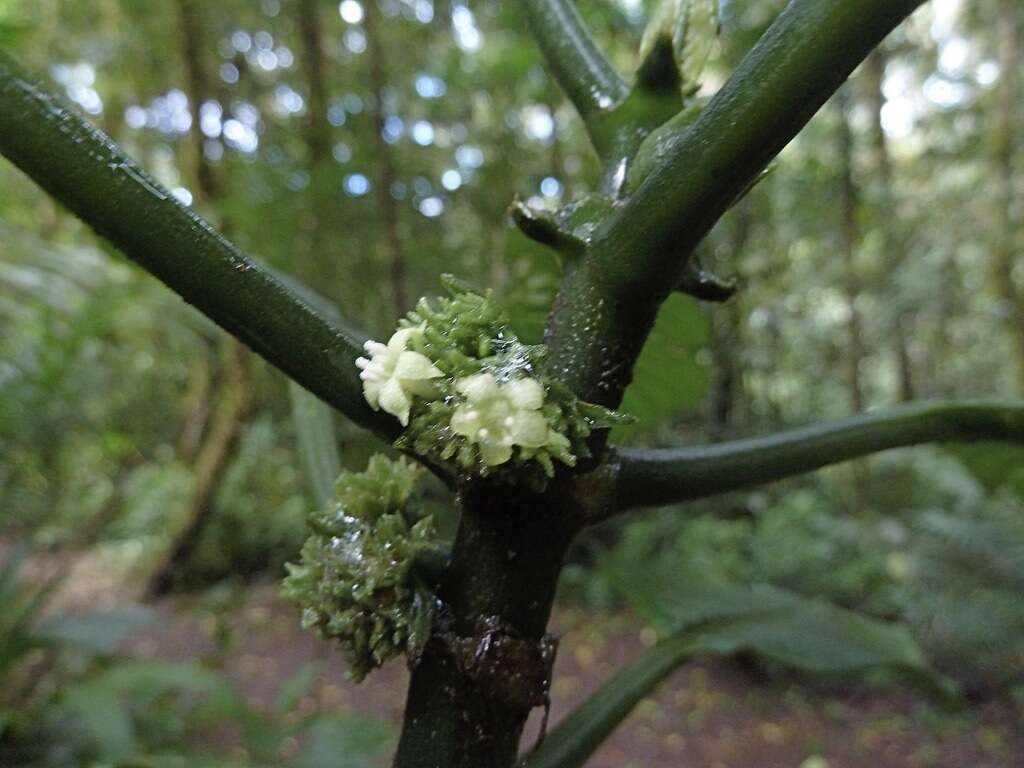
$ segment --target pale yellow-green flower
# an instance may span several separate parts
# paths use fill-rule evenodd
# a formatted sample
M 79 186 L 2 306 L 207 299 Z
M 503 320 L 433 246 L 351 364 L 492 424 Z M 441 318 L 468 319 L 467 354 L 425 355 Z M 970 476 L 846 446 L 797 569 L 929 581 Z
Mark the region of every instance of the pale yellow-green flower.
M 397 417 L 403 426 L 408 425 L 413 396 L 432 397 L 435 393 L 431 380 L 442 377 L 443 373 L 424 355 L 408 349 L 409 341 L 422 330 L 415 328 L 405 328 L 395 332 L 386 345 L 372 340 L 365 342 L 364 347 L 371 357 L 357 359 L 356 364 L 361 370 L 364 396 L 374 410 L 382 410 Z
M 546 419 L 540 411 L 544 398 L 543 386 L 535 379 L 525 378 L 499 383 L 492 374 L 484 373 L 463 378 L 456 382 L 456 390 L 466 398 L 465 402 L 457 407 L 451 419 L 451 430 L 478 445 L 482 460 L 486 466 L 500 465 L 511 458 L 514 445 L 529 449 L 540 448 L 549 442 L 551 430 Z

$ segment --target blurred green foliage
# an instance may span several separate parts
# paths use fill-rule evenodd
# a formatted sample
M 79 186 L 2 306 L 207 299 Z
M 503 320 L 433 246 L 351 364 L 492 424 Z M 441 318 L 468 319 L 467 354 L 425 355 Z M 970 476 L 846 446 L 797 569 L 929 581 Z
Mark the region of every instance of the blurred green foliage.
M 324 115 L 309 114 L 311 77 L 300 32 L 302 6 L 293 0 L 201 2 L 201 59 L 210 77 L 209 99 L 190 104 L 177 4 L 122 0 L 0 0 L 0 44 L 67 96 L 157 176 L 256 256 L 309 284 L 377 339 L 386 336 L 409 307 L 393 305 L 394 272 L 383 244 L 393 234 L 401 245 L 408 298 L 436 294 L 441 271 L 496 291 L 524 342 L 538 342 L 562 266 L 554 256 L 507 226 L 506 209 L 516 194 L 543 208 L 591 193 L 597 170 L 579 123 L 544 70 L 514 3 L 382 0 L 380 29 L 343 19 L 336 2 L 318 2 L 327 101 Z M 990 289 L 989 256 L 1002 233 L 992 166 L 992 112 L 998 104 L 994 2 L 977 2 L 952 14 L 927 9 L 888 41 L 883 122 L 893 174 L 887 193 L 872 154 L 872 114 L 862 72 L 851 81 L 858 240 L 850 265 L 838 256 L 836 113 L 825 110 L 780 157 L 772 173 L 711 233 L 704 265 L 742 281 L 736 300 L 710 309 L 676 296 L 663 308 L 622 409 L 639 419 L 615 438 L 665 447 L 745 435 L 848 413 L 853 399 L 845 372 L 852 354 L 868 407 L 898 401 L 907 377 L 916 396 L 1018 396 L 1005 303 Z M 123 552 L 141 572 L 168 548 L 194 490 L 196 461 L 189 434 L 201 444 L 223 383 L 219 331 L 96 239 L 6 163 L 0 167 L 0 538 L 30 537 L 38 546 Z M 883 458 L 770 488 L 608 525 L 583 539 L 562 583 L 566 594 L 599 607 L 620 606 L 621 582 L 641 568 L 693 574 L 754 591 L 781 590 L 908 626 L 934 664 L 980 695 L 1019 687 L 1024 679 L 1024 490 L 1021 453 L 982 445 Z M 269 764 L 292 725 L 249 712 L 222 679 L 199 667 L 163 667 L 95 660 L 95 646 L 36 723 L 57 745 L 43 765 L 72 765 L 81 753 L 112 763 L 128 756 L 142 766 L 186 764 L 161 750 L 208 717 L 243 723 L 254 762 Z M 233 575 L 276 576 L 305 540 L 305 514 L 321 505 L 325 482 L 308 487 L 285 382 L 258 364 L 250 380 L 256 406 L 245 419 L 210 504 L 213 511 L 182 571 L 193 589 Z M 781 0 L 723 2 L 723 38 L 705 79 L 713 90 L 780 10 Z M 4 572 L 0 680 L 39 647 L 38 595 Z M 629 72 L 651 3 L 582 1 L 579 6 L 621 70 Z M 292 765 L 323 766 L 326 755 L 376 749 L 387 735 L 352 720 L 317 719 L 300 725 L 308 746 Z M 379 447 L 345 424 L 320 421 L 320 443 L 335 441 L 341 466 L 359 470 Z M 374 111 L 379 111 L 394 174 L 387 197 L 396 210 L 393 233 L 377 198 L 381 161 Z M 385 52 L 387 86 L 378 94 L 368 86 L 368 41 Z M 201 152 L 221 181 L 216 200 L 200 193 L 193 167 Z M 327 157 L 312 157 L 310 124 L 327 132 Z M 860 315 L 863 352 L 853 350 L 847 329 L 853 311 Z M 32 730 L 8 714 L 0 743 Z M 446 500 L 427 500 L 443 530 Z M 906 348 L 894 348 L 894 325 L 903 318 Z
M 672 508 L 616 525 L 615 536 L 603 530 L 578 549 L 578 563 L 568 568 L 562 584 L 564 596 L 604 608 L 619 605 L 623 595 L 631 605 L 643 598 L 642 616 L 657 610 L 657 600 L 679 594 L 699 609 L 717 610 L 722 595 L 701 585 L 706 582 L 773 590 L 818 599 L 883 620 L 900 622 L 911 630 L 936 668 L 958 681 L 964 694 L 983 697 L 1016 691 L 1024 681 L 1024 606 L 1019 599 L 1024 573 L 1024 499 L 1010 494 L 993 497 L 964 469 L 938 451 L 926 451 L 912 461 L 888 459 L 878 474 L 894 477 L 916 470 L 902 496 L 889 511 L 861 517 L 837 517 L 830 497 L 837 489 L 826 478 L 812 485 L 746 495 L 701 505 L 705 510 L 680 521 L 681 510 Z M 641 589 L 632 582 L 659 578 L 671 573 L 679 587 Z M 939 487 L 919 488 L 916 474 L 944 477 Z M 731 513 L 722 519 L 721 504 Z
M 319 676 L 319 665 L 308 663 L 282 685 L 271 712 L 255 711 L 221 673 L 198 662 L 134 661 L 119 655 L 119 649 L 131 635 L 156 621 L 155 612 L 137 605 L 97 613 L 60 615 L 46 609 L 60 581 L 56 577 L 42 584 L 25 574 L 28 547 L 18 545 L 0 558 L 0 602 L 5 606 L 0 621 L 0 763 L 11 768 L 77 768 L 84 765 L 131 766 L 225 765 L 223 760 L 197 741 L 206 728 L 232 726 L 240 733 L 241 745 L 229 764 L 240 766 L 293 766 L 297 768 L 328 768 L 341 752 L 349 756 L 353 767 L 367 766 L 392 743 L 391 729 L 380 721 L 350 715 L 298 712 L 297 705 Z

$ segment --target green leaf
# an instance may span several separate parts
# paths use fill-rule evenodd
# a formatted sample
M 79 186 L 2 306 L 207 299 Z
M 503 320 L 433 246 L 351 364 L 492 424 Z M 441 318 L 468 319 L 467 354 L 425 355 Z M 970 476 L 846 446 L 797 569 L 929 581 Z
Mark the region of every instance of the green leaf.
M 0 561 L 0 605 L 3 609 L 0 613 L 0 675 L 17 664 L 27 654 L 39 648 L 48 647 L 51 643 L 37 632 L 35 625 L 57 585 L 56 581 L 40 586 L 30 586 L 21 579 L 21 569 L 31 551 L 25 544 L 17 544 Z
M 322 666 L 316 662 L 310 662 L 305 664 L 283 684 L 275 700 L 274 711 L 280 715 L 284 715 L 291 711 L 316 681 Z
M 1005 521 L 973 519 L 932 510 L 922 514 L 916 519 L 915 532 L 926 535 L 939 546 L 938 555 L 950 588 L 963 585 L 963 580 L 953 576 L 956 561 L 966 564 L 970 571 L 969 587 L 980 592 L 986 580 L 992 580 L 1015 597 L 1024 587 L 1024 524 L 1017 518 L 1012 517 Z M 972 597 L 971 601 L 977 608 L 977 603 Z
M 523 761 L 524 768 L 570 768 L 583 765 L 600 745 L 629 714 L 640 700 L 647 696 L 658 684 L 689 658 L 692 652 L 688 641 L 684 638 L 667 640 L 656 645 L 620 672 L 549 732 L 540 747 Z
M 127 760 L 137 754 L 140 747 L 131 711 L 117 691 L 102 686 L 84 685 L 70 687 L 62 698 L 61 707 L 64 712 L 75 717 L 81 730 L 91 742 L 100 759 L 115 763 Z
M 82 615 L 58 616 L 41 622 L 35 632 L 43 639 L 95 654 L 109 654 L 114 652 L 121 643 L 133 633 L 151 623 L 155 617 L 154 611 L 143 606 L 138 605 L 105 612 L 99 612 Z
M 665 575 L 649 572 L 617 579 L 617 584 L 639 614 L 665 636 L 688 633 L 698 651 L 720 655 L 748 651 L 801 671 L 840 674 L 858 672 L 870 667 L 884 666 L 923 669 L 926 665 L 923 654 L 904 626 L 887 623 L 813 599 L 765 584 L 744 585 L 711 579 L 683 567 Z
M 233 719 L 242 721 L 250 715 L 243 700 L 223 677 L 196 664 L 185 662 L 126 662 L 114 666 L 86 680 L 67 687 L 58 705 L 64 714 L 77 720 L 86 736 L 99 751 L 101 760 L 115 763 L 139 756 L 140 742 L 133 716 L 136 707 L 175 694 L 197 706 L 200 715 L 213 720 Z
M 878 667 L 923 670 L 926 663 L 922 652 L 904 626 L 886 623 L 816 600 L 804 600 L 794 595 L 789 606 L 770 609 L 744 617 L 736 617 L 690 632 L 695 646 L 702 653 L 726 655 L 747 651 L 800 671 L 830 674 L 851 674 Z
M 299 451 L 307 481 L 319 506 L 326 507 L 334 497 L 334 484 L 341 471 L 341 465 L 334 433 L 333 411 L 328 405 L 296 383 L 289 381 L 289 389 L 292 417 L 295 427 Z
M 641 70 L 650 73 L 666 67 L 670 55 L 675 69 L 674 77 L 684 97 L 691 95 L 699 89 L 700 79 L 717 37 L 719 20 L 718 15 L 718 0 L 663 0 L 654 12 L 644 33 L 640 48 Z
M 662 306 L 651 334 L 635 366 L 633 381 L 626 391 L 620 411 L 637 419 L 636 423 L 615 428 L 612 439 L 622 439 L 648 430 L 664 421 L 680 415 L 699 403 L 706 393 L 709 382 L 709 370 L 697 360 L 698 353 L 705 345 L 709 335 L 709 323 L 697 302 L 690 297 L 674 294 Z
M 706 579 L 699 574 L 677 571 L 666 578 L 648 573 L 618 581 L 620 588 L 642 617 L 656 625 L 666 638 L 622 671 L 549 733 L 539 750 L 524 761 L 525 768 L 576 768 L 582 765 L 604 740 L 646 695 L 688 658 L 704 655 L 730 655 L 744 651 L 807 673 L 851 674 L 877 668 L 895 669 L 907 672 L 915 680 L 933 686 L 937 680 L 929 674 L 923 654 L 905 627 L 887 623 L 767 585 L 743 586 Z
M 343 755 L 345 768 L 368 768 L 378 763 L 373 759 L 391 747 L 394 737 L 390 724 L 370 718 L 347 715 L 326 715 L 315 718 L 309 725 L 307 731 L 307 747 L 294 764 L 296 768 L 336 768 L 339 764 L 339 756 Z
M 946 452 L 958 459 L 975 479 L 990 493 L 1005 488 L 1024 498 L 1024 448 L 1003 443 L 987 442 L 980 442 L 972 444 L 950 445 L 945 448 Z

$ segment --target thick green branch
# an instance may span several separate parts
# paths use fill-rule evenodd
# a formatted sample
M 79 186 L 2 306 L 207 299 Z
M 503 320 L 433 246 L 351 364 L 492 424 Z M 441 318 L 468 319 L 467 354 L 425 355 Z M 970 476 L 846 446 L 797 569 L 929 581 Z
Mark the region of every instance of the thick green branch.
M 595 133 L 595 122 L 604 114 L 625 99 L 629 92 L 628 85 L 610 64 L 591 37 L 571 0 L 524 0 L 523 6 L 532 33 L 546 58 L 550 70 L 580 114 L 593 137 Z M 600 141 L 595 135 L 595 145 Z
M 679 283 L 691 252 L 768 163 L 797 133 L 877 43 L 920 4 L 923 0 L 793 0 L 692 124 L 682 124 L 678 132 L 659 138 L 657 154 L 645 168 L 646 176 L 598 227 L 588 241 L 586 256 L 568 269 L 548 326 L 547 338 L 556 375 L 582 398 L 616 408 L 660 304 Z
M 806 473 L 826 466 L 886 450 L 933 442 L 1001 441 L 1024 444 L 1024 403 L 975 402 L 955 403 L 930 402 L 903 406 L 769 436 L 694 448 L 653 450 L 621 449 L 611 457 L 613 500 L 608 515 L 625 509 L 683 502 L 725 493 Z
M 792 0 L 692 125 L 663 143 L 654 167 L 638 189 L 595 237 L 604 242 L 604 265 L 643 296 L 665 294 L 667 284 L 678 278 L 683 260 L 775 155 L 782 150 L 870 52 L 896 26 L 924 0 Z M 638 259 L 637 244 L 647 246 L 638 252 L 645 258 Z
M 387 439 L 395 438 L 397 422 L 370 409 L 364 399 L 354 359 L 362 353 L 360 335 L 332 324 L 160 186 L 104 134 L 68 109 L 65 104 L 23 73 L 16 64 L 0 52 L 0 153 L 130 258 L 286 374 L 356 422 Z

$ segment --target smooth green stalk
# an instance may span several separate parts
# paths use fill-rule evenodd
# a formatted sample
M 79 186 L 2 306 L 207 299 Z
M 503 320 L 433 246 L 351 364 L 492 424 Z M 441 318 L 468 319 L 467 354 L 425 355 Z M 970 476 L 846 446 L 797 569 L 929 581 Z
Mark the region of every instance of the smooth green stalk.
M 506 487 L 478 487 L 465 494 L 451 561 L 438 595 L 447 610 L 433 637 L 413 670 L 394 768 L 509 768 L 515 763 L 520 735 L 530 711 L 543 701 L 510 694 L 522 688 L 527 679 L 541 684 L 532 692 L 541 697 L 547 693 L 547 681 L 539 680 L 529 655 L 521 650 L 542 640 L 552 607 L 559 573 L 569 543 L 582 525 L 583 512 L 570 487 L 554 485 L 543 495 L 516 492 Z M 503 630 L 490 634 L 486 625 L 495 620 Z
M 663 294 L 666 275 L 680 276 L 681 262 L 770 161 L 787 145 L 876 45 L 924 0 L 792 0 L 691 126 L 680 133 L 661 152 L 653 170 L 596 236 L 604 265 L 641 297 Z M 638 255 L 637 244 L 647 246 Z
M 387 415 L 373 412 L 365 402 L 355 360 L 362 352 L 360 335 L 334 325 L 170 194 L 135 163 L 116 144 L 30 78 L 8 57 L 0 53 L 0 153 L 131 259 L 301 385 L 361 425 L 390 440 L 398 431 Z
M 606 516 L 627 509 L 678 503 L 721 494 L 802 474 L 830 465 L 891 449 L 935 442 L 1001 441 L 1024 444 L 1024 403 L 977 402 L 955 403 L 929 402 L 904 406 L 768 436 L 695 448 L 650 450 L 620 449 L 612 460 L 616 470 L 610 473 L 615 499 Z
M 660 642 L 634 662 L 619 672 L 566 718 L 557 727 L 534 753 L 527 756 L 522 763 L 522 768 L 575 768 L 584 764 L 588 759 L 643 698 L 650 695 L 652 689 L 685 662 L 693 654 L 693 640 L 685 635 L 681 637 L 670 637 Z
M 616 408 L 658 307 L 682 278 L 690 253 L 733 202 L 781 149 L 790 141 L 876 44 L 923 1 L 919 0 L 793 0 L 693 123 L 674 137 L 661 139 L 660 149 L 645 180 L 598 227 L 581 262 L 567 271 L 548 329 L 548 340 L 557 373 L 582 399 Z
M 579 112 L 601 154 L 604 141 L 597 123 L 628 96 L 630 88 L 593 41 L 571 0 L 524 0 L 523 7 L 532 33 L 547 61 L 549 69 Z

